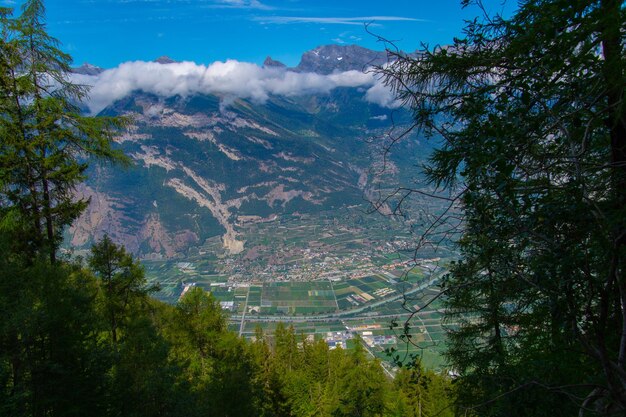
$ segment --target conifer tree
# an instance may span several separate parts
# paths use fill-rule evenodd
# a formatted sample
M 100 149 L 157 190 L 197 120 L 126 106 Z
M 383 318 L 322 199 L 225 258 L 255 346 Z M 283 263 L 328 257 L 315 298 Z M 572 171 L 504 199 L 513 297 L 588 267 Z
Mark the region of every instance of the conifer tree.
M 47 256 L 51 263 L 55 262 L 63 231 L 85 208 L 88 201 L 74 197 L 75 186 L 83 180 L 87 157 L 95 157 L 115 161 L 127 161 L 120 152 L 113 149 L 111 143 L 113 133 L 124 124 L 123 119 L 102 117 L 96 118 L 81 115 L 77 105 L 86 98 L 87 88 L 73 83 L 70 78 L 71 58 L 59 49 L 58 41 L 46 33 L 44 20 L 45 10 L 42 0 L 28 0 L 23 6 L 21 15 L 14 17 L 9 9 L 3 9 L 0 14 L 0 90 L 0 134 L 2 138 L 0 157 L 0 199 L 3 211 L 13 210 L 20 218 L 19 238 L 15 239 L 16 248 L 32 257 Z
M 378 360 L 371 361 L 367 359 L 365 348 L 361 339 L 356 339 L 355 348 L 349 353 L 348 360 L 344 364 L 343 372 L 338 384 L 339 398 L 339 403 L 334 415 L 341 416 L 372 416 L 382 416 L 385 410 L 386 380 Z
M 453 191 L 465 217 L 458 245 L 461 256 L 442 283 L 447 297 L 447 320 L 451 325 L 448 355 L 458 374 L 464 407 L 478 407 L 479 415 L 618 415 L 626 411 L 626 103 L 624 99 L 626 82 L 626 8 L 621 0 L 523 0 L 511 17 L 487 14 L 467 23 L 463 36 L 450 46 L 427 49 L 412 57 L 396 54 L 397 61 L 381 71 L 401 99 L 412 108 L 416 124 L 428 135 L 440 137 L 442 145 L 432 156 L 426 172 L 433 184 Z M 482 2 L 465 0 L 464 5 Z
M 105 399 L 106 374 L 109 364 L 106 349 L 100 345 L 98 336 L 103 330 L 93 305 L 98 286 L 81 268 L 69 262 L 58 262 L 57 255 L 63 231 L 81 212 L 88 203 L 73 196 L 74 187 L 83 180 L 86 161 L 91 156 L 114 160 L 124 159 L 111 146 L 113 131 L 124 124 L 120 119 L 95 119 L 80 115 L 77 106 L 87 90 L 72 83 L 69 74 L 70 57 L 59 49 L 57 41 L 45 32 L 43 1 L 29 0 L 24 3 L 20 15 L 15 17 L 9 8 L 0 8 L 0 239 L 2 251 L 0 267 L 0 314 L 3 319 L 0 328 L 0 416 L 52 416 L 105 415 Z
M 148 285 L 145 276 L 143 268 L 140 263 L 127 253 L 123 247 L 115 245 L 106 234 L 102 240 L 93 246 L 88 262 L 91 269 L 101 281 L 104 315 L 108 320 L 112 344 L 116 346 L 120 338 L 119 331 L 132 320 L 133 314 L 147 305 L 149 294 L 158 291 L 158 285 Z

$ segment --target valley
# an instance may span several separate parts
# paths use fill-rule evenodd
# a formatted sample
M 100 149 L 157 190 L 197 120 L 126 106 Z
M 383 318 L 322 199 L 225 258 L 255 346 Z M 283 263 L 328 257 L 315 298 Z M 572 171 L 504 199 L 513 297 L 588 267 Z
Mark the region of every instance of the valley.
M 407 345 L 390 326 L 392 319 L 401 324 L 410 313 L 437 294 L 436 284 L 454 255 L 447 240 L 420 242 L 423 233 L 447 207 L 446 201 L 430 197 L 438 191 L 424 180 L 417 166 L 428 158 L 436 140 L 428 141 L 416 134 L 402 135 L 411 125 L 411 113 L 385 98 L 389 93 L 366 69 L 386 62 L 386 54 L 354 46 L 326 45 L 304 53 L 299 65 L 291 69 L 268 57 L 263 67 L 250 67 L 234 61 L 213 64 L 228 74 L 245 68 L 254 79 L 245 81 L 259 90 L 260 98 L 228 84 L 205 91 L 205 86 L 217 82 L 204 74 L 194 88 L 189 80 L 214 68 L 160 58 L 154 62 L 130 62 L 123 70 L 137 68 L 160 73 L 159 85 L 151 86 L 140 80 L 140 87 L 105 105 L 94 99 L 102 116 L 125 116 L 131 124 L 115 138 L 116 146 L 134 161 L 129 169 L 92 164 L 87 182 L 80 187 L 80 194 L 92 203 L 67 233 L 73 255 L 85 255 L 91 244 L 107 234 L 143 261 L 149 283 L 160 285 L 159 299 L 174 304 L 191 289 L 197 286 L 213 294 L 230 318 L 230 327 L 242 336 L 253 339 L 257 325 L 271 333 L 277 322 L 291 322 L 304 337 L 323 339 L 332 347 L 348 347 L 357 333 L 368 344 L 371 353 L 389 361 L 383 350 L 390 347 L 424 355 L 430 367 L 440 367 L 444 336 L 439 303 L 434 303 L 413 317 L 411 324 L 420 330 L 415 339 L 419 347 Z M 98 83 L 111 83 L 111 78 L 124 77 L 122 68 L 107 70 L 84 66 L 75 70 L 79 79 L 97 83 L 94 89 L 102 95 Z M 297 92 L 288 90 L 292 79 L 311 86 Z
M 246 237 L 246 250 L 234 255 L 222 246 L 220 238 L 210 239 L 183 259 L 169 260 L 144 260 L 147 276 L 152 283 L 158 282 L 162 289 L 156 296 L 172 304 L 192 287 L 200 287 L 212 293 L 230 318 L 230 327 L 244 337 L 253 338 L 258 326 L 270 334 L 279 321 L 293 325 L 301 336 L 327 340 L 328 345 L 348 347 L 357 333 L 363 338 L 372 353 L 388 361 L 385 349 L 393 347 L 399 350 L 421 355 L 429 367 L 440 368 L 443 364 L 440 354 L 444 347 L 444 330 L 440 321 L 442 314 L 440 302 L 435 302 L 416 315 L 410 322 L 418 331 L 413 340 L 420 347 L 404 344 L 397 329 L 389 329 L 393 319 L 401 323 L 409 314 L 437 295 L 436 283 L 455 254 L 444 246 L 422 251 L 417 256 L 414 251 L 417 236 L 402 219 L 366 212 L 366 205 L 312 215 L 299 214 L 278 217 L 246 219 L 246 223 L 239 225 L 241 234 Z
M 0 9 L 0 295 L 0 417 L 219 417 L 626 416 L 626 1 L 462 1 L 459 8 L 445 2 L 382 2 L 274 0 L 126 0 L 63 2 L 4 0 Z

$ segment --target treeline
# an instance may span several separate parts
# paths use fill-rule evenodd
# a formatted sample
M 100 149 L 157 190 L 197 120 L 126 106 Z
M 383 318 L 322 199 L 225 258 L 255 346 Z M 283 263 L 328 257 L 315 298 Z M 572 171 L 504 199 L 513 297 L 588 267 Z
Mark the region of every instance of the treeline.
M 330 350 L 324 340 L 312 341 L 279 323 L 272 337 L 267 337 L 259 329 L 254 342 L 247 342 L 230 331 L 218 302 L 201 288 L 192 288 L 175 306 L 159 302 L 149 295 L 157 288 L 147 285 L 141 265 L 106 236 L 83 262 L 57 261 L 54 265 L 45 259 L 26 265 L 6 257 L 1 259 L 0 303 L 3 319 L 0 325 L 0 416 L 370 416 L 454 416 L 451 400 L 452 386 L 448 379 L 418 367 L 401 371 L 394 380 L 388 378 L 377 360 L 371 360 L 360 341 L 353 350 Z M 2 234 L 3 249 L 7 249 L 6 234 Z
M 62 234 L 90 203 L 75 196 L 74 189 L 85 178 L 86 160 L 100 159 L 110 163 L 127 164 L 128 160 L 112 147 L 112 138 L 126 122 L 120 118 L 84 117 L 77 106 L 88 90 L 69 81 L 71 59 L 45 31 L 43 1 L 28 0 L 17 18 L 10 9 L 0 8 L 0 416 L 22 417 L 33 416 L 402 416 L 450 415 L 450 380 L 417 367 L 401 372 L 394 381 L 385 376 L 379 362 L 369 359 L 360 343 L 352 351 L 330 350 L 324 341 L 311 342 L 280 325 L 271 339 L 258 332 L 255 342 L 248 342 L 227 330 L 226 320 L 216 299 L 198 287 L 190 290 L 175 306 L 161 303 L 150 296 L 159 288 L 147 284 L 141 264 L 105 235 L 84 260 L 61 255 Z

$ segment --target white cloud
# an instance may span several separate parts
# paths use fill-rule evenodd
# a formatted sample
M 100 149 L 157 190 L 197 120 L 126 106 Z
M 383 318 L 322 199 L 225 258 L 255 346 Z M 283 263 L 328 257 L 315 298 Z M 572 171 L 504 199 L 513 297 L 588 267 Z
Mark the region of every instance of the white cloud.
M 351 17 L 313 17 L 291 16 L 267 16 L 263 17 L 256 17 L 253 19 L 262 23 L 279 24 L 306 23 L 329 24 L 354 25 L 362 25 L 366 23 L 386 21 L 401 21 L 426 22 L 426 20 L 406 17 L 394 16 L 373 16 Z
M 265 68 L 251 63 L 229 60 L 225 62 L 215 62 L 207 66 L 189 62 L 181 62 L 166 64 L 138 61 L 124 63 L 115 68 L 107 70 L 96 76 L 72 74 L 73 82 L 92 86 L 87 104 L 92 113 L 98 113 L 109 105 L 133 92 L 138 90 L 166 97 L 177 95 L 185 97 L 197 94 L 217 94 L 227 101 L 236 98 L 252 99 L 257 102 L 264 102 L 271 95 L 291 96 L 326 93 L 337 87 L 361 87 L 367 89 L 365 100 L 384 106 L 397 107 L 389 90 L 378 82 L 374 75 L 355 70 L 324 75 L 313 73 L 299 73 L 280 68 Z
M 257 0 L 217 0 L 215 3 L 207 5 L 204 7 L 215 8 L 238 8 L 247 9 L 270 10 L 274 10 L 274 8 L 263 3 Z
M 386 86 L 380 82 L 376 82 L 372 87 L 368 89 L 365 95 L 365 99 L 369 102 L 377 104 L 382 107 L 391 108 L 397 108 L 401 106 L 401 104 L 396 98 L 393 92 Z

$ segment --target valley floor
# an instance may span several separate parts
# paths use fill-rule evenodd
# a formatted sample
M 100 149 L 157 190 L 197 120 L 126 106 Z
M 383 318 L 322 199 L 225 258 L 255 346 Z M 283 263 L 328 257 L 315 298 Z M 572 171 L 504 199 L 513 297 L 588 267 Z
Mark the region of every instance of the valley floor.
M 367 223 L 355 211 L 317 216 L 300 215 L 247 224 L 243 227 L 247 241 L 245 251 L 235 256 L 221 251 L 219 237 L 208 241 L 186 258 L 166 261 L 144 261 L 149 279 L 160 283 L 162 290 L 158 297 L 173 303 L 193 287 L 201 287 L 211 292 L 230 315 L 230 327 L 246 338 L 253 337 L 257 326 L 271 334 L 279 322 L 292 324 L 302 337 L 325 340 L 330 347 L 350 348 L 353 339 L 357 334 L 364 340 L 370 353 L 386 361 L 391 360 L 385 351 L 395 347 L 407 361 L 412 353 L 420 355 L 425 365 L 438 370 L 444 366 L 441 355 L 445 342 L 445 330 L 441 325 L 442 309 L 439 301 L 423 306 L 438 295 L 437 281 L 454 255 L 443 246 L 432 252 L 420 252 L 420 258 L 413 252 L 414 238 L 396 219 L 367 215 Z M 418 308 L 411 321 L 414 345 L 407 344 L 400 338 L 404 320 Z M 392 321 L 401 324 L 396 328 L 391 328 Z

